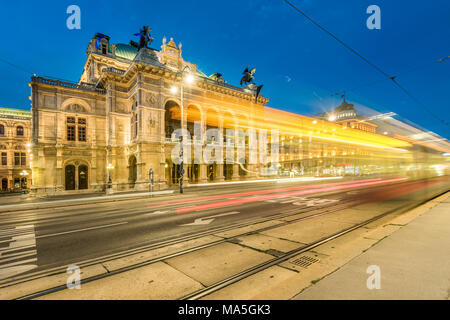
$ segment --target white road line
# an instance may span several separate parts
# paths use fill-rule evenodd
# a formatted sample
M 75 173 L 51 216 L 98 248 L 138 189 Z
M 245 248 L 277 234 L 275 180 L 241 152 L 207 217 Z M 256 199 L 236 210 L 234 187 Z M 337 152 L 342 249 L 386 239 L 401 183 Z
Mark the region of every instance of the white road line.
M 36 262 L 37 260 L 37 258 L 32 258 L 34 259 L 31 259 L 20 261 L 15 262 L 7 264 L 1 266 L 0 271 L 9 267 L 25 264 L 31 262 Z M 1 279 L 1 275 L 0 277 Z
M 0 249 L 0 279 L 4 279 L 21 273 L 29 271 L 37 267 L 37 255 L 36 244 L 35 229 L 34 225 L 22 225 L 14 228 L 3 229 L 3 238 L 7 237 L 10 239 L 0 242 L 1 243 L 8 243 L 8 246 Z
M 32 250 L 30 251 L 25 251 L 9 254 L 5 257 L 11 258 L 9 257 L 12 257 L 19 256 L 23 254 L 28 252 L 32 253 L 37 254 L 37 251 L 36 250 Z M 0 251 L 0 257 L 2 253 Z
M 15 241 L 34 240 L 35 236 L 34 234 L 21 234 L 19 235 L 10 236 L 8 237 L 13 239 L 11 241 L 11 239 L 0 241 L 0 243 L 9 243 Z
M 231 212 L 219 214 L 212 216 L 199 218 L 195 219 L 193 223 L 183 224 L 179 226 L 190 226 L 203 225 L 210 224 L 213 220 L 214 222 L 215 218 L 225 216 L 232 215 L 240 213 L 241 212 L 235 211 L 233 211 Z
M 37 254 L 36 250 L 32 250 L 34 251 L 21 252 L 10 256 L 9 255 L 0 261 L 1 263 L 5 262 L 12 261 L 23 258 L 31 256 L 35 256 Z M 0 269 L 2 269 L 4 265 L 2 264 L 0 264 Z M 19 261 L 22 262 L 22 261 L 23 260 Z
M 67 234 L 85 231 L 93 230 L 97 229 L 110 227 L 120 225 L 126 224 L 129 222 L 122 222 L 118 223 L 112 224 L 107 225 L 91 227 L 82 229 L 74 230 L 63 232 L 51 234 L 37 236 L 36 238 L 43 238 L 50 237 Z
M 34 248 L 36 246 L 34 244 L 25 246 L 11 248 L 7 247 L 6 249 L 1 249 L 0 251 L 0 255 L 4 254 L 2 253 L 6 253 L 8 252 L 21 250 L 30 248 Z
M 149 213 L 143 215 L 145 216 L 150 216 L 157 215 L 161 215 L 169 212 L 168 210 L 166 211 L 156 211 Z

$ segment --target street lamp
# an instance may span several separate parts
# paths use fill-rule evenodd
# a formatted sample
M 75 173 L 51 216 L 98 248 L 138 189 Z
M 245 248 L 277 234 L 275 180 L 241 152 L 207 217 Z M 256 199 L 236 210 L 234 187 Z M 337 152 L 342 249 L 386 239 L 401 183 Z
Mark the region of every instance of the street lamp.
M 180 167 L 179 172 L 180 178 L 180 194 L 184 193 L 183 192 L 183 177 L 184 173 L 183 162 L 183 136 L 181 136 L 180 139 Z
M 25 197 L 25 196 L 27 192 L 27 181 L 25 180 L 23 183 L 21 180 L 22 186 L 22 198 Z M 24 171 L 20 172 L 20 176 L 21 176 L 26 179 L 29 174 L 26 170 L 22 170 Z
M 114 167 L 110 162 L 110 165 L 109 163 L 107 167 L 108 173 L 108 178 L 107 189 L 107 193 L 111 193 L 112 184 L 111 173 L 111 169 L 114 169 Z
M 180 193 L 183 193 L 183 177 L 184 173 L 183 162 L 183 140 L 184 118 L 184 107 L 183 103 L 184 85 L 183 87 L 184 81 L 189 84 L 192 84 L 195 80 L 193 75 L 188 72 L 190 72 L 190 69 L 188 65 L 184 66 L 181 72 L 180 91 L 180 101 L 181 107 L 180 105 L 181 113 L 181 132 L 182 132 L 180 140 L 180 168 L 179 172 L 180 176 Z M 177 88 L 172 86 L 171 90 L 174 95 L 177 91 Z M 183 77 L 185 72 L 187 72 L 188 73 L 186 77 L 185 78 Z
M 153 192 L 154 178 L 154 173 L 152 168 L 150 168 L 149 173 L 149 178 L 150 190 L 151 194 Z

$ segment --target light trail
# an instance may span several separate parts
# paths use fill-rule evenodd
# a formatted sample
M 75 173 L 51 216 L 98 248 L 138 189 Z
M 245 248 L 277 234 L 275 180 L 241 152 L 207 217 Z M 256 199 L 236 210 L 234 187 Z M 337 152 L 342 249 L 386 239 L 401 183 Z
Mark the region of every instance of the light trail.
M 210 203 L 199 205 L 187 207 L 179 208 L 176 211 L 178 214 L 223 207 L 237 205 L 268 200 L 285 197 L 289 197 L 310 194 L 321 192 L 335 191 L 339 190 L 363 187 L 394 182 L 406 181 L 409 178 L 397 178 L 395 179 L 391 179 L 379 181 L 369 182 L 363 183 L 359 182 L 353 184 L 314 189 L 291 192 L 273 194 L 255 197 L 239 199 L 234 199 L 225 201 Z
M 312 185 L 293 187 L 264 190 L 227 194 L 220 195 L 203 197 L 192 199 L 180 200 L 176 200 L 167 202 L 151 204 L 147 205 L 147 208 L 164 207 L 169 205 L 173 205 L 191 203 L 206 201 L 221 199 L 249 196 L 270 193 L 282 192 L 286 191 L 299 190 L 313 188 L 320 188 L 339 185 L 343 185 L 355 183 L 355 181 L 345 181 L 347 182 L 331 183 L 324 184 L 318 185 Z M 375 179 L 358 180 L 358 182 L 370 182 L 383 180 L 380 178 L 373 178 Z

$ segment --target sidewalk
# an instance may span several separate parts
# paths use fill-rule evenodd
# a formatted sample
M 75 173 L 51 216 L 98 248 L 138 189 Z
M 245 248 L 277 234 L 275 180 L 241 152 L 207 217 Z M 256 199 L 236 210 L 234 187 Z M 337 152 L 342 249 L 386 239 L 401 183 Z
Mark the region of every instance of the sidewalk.
M 309 287 L 292 299 L 298 300 L 309 299 L 437 299 L 450 300 L 450 199 L 448 195 L 445 200 L 400 229 L 331 274 Z M 368 289 L 367 281 L 372 285 L 377 282 L 368 280 L 369 276 L 373 279 L 374 272 L 367 273 L 368 266 L 378 266 L 380 271 L 380 289 Z
M 0 213 L 5 212 L 17 211 L 27 209 L 35 209 L 50 208 L 62 206 L 82 204 L 106 202 L 116 200 L 128 200 L 156 195 L 166 195 L 173 194 L 175 190 L 161 190 L 163 191 L 147 192 L 138 192 L 119 194 L 106 195 L 104 194 L 96 195 L 90 194 L 83 196 L 83 195 L 75 197 L 73 196 L 67 196 L 54 199 L 43 199 L 39 198 L 33 199 L 31 198 L 23 199 L 19 197 L 15 203 L 12 201 L 9 203 L 0 203 Z

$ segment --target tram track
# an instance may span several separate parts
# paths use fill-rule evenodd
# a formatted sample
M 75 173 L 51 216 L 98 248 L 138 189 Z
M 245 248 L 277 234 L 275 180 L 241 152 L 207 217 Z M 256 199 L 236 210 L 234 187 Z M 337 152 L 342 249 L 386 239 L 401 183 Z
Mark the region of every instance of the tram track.
M 126 257 L 148 251 L 162 248 L 222 232 L 228 231 L 266 222 L 290 217 L 300 215 L 299 217 L 277 224 L 256 229 L 229 237 L 162 256 L 115 270 L 99 275 L 81 280 L 81 284 L 98 280 L 145 266 L 161 261 L 207 248 L 251 234 L 277 228 L 304 220 L 321 216 L 353 207 L 370 201 L 360 199 L 360 195 L 351 197 L 336 205 L 330 206 L 325 205 L 312 210 L 307 208 L 287 210 L 285 212 L 243 222 L 209 229 L 204 231 L 198 232 L 173 239 L 169 239 L 156 243 L 143 246 L 97 258 L 83 261 L 75 264 L 82 268 Z M 400 210 L 397 208 L 387 212 L 344 230 L 319 241 L 294 250 L 280 257 L 276 258 L 222 281 L 215 285 L 206 288 L 210 294 L 211 290 L 216 291 L 235 282 L 267 268 L 273 265 L 289 259 L 292 255 L 296 255 L 308 250 L 342 235 L 352 231 L 393 212 Z M 5 288 L 17 284 L 41 278 L 48 276 L 66 272 L 65 267 L 56 267 L 12 279 L 7 279 L 0 283 L 0 288 Z M 68 288 L 64 285 L 52 288 L 21 297 L 18 299 L 33 299 Z M 196 298 L 206 295 L 202 292 L 197 293 L 202 296 L 193 296 L 184 297 L 187 299 Z M 337 194 L 349 192 L 346 189 L 345 191 L 331 192 L 328 194 Z M 365 192 L 371 192 L 366 189 Z M 301 215 L 305 213 L 309 215 Z M 412 205 L 417 206 L 421 204 Z
M 338 211 L 346 209 L 361 203 L 361 201 L 348 200 L 344 203 L 337 205 L 330 209 L 326 206 L 323 208 L 319 208 L 312 210 L 304 210 L 294 209 L 284 213 L 243 223 L 216 228 L 184 237 L 158 243 L 143 247 L 133 249 L 125 253 L 122 252 L 105 257 L 97 258 L 79 263 L 73 263 L 81 268 L 103 263 L 140 253 L 161 248 L 218 233 L 246 227 L 257 224 L 298 215 L 309 211 L 311 214 L 270 226 L 265 227 L 238 234 L 229 238 L 225 238 L 212 242 L 158 257 L 141 263 L 135 264 L 93 277 L 82 279 L 80 283 L 83 284 L 98 280 L 146 266 L 165 260 L 183 255 L 227 242 L 237 238 L 257 232 L 261 232 L 280 227 L 301 221 L 318 217 Z M 45 270 L 41 272 L 11 281 L 0 283 L 0 290 L 10 286 L 29 281 L 60 273 L 66 273 L 66 267 L 59 267 L 52 270 Z M 20 300 L 25 300 L 37 298 L 52 293 L 66 289 L 67 287 L 63 285 L 18 298 Z
M 250 268 L 218 282 L 182 298 L 179 300 L 198 300 L 218 291 L 235 283 L 258 273 L 271 267 L 279 264 L 301 254 L 349 233 L 389 215 L 393 213 L 403 213 L 411 210 L 423 204 L 439 197 L 447 193 L 448 191 L 441 192 L 428 199 L 406 207 L 400 207 L 389 210 L 383 213 L 347 228 L 301 247 L 290 251 L 280 256 Z

